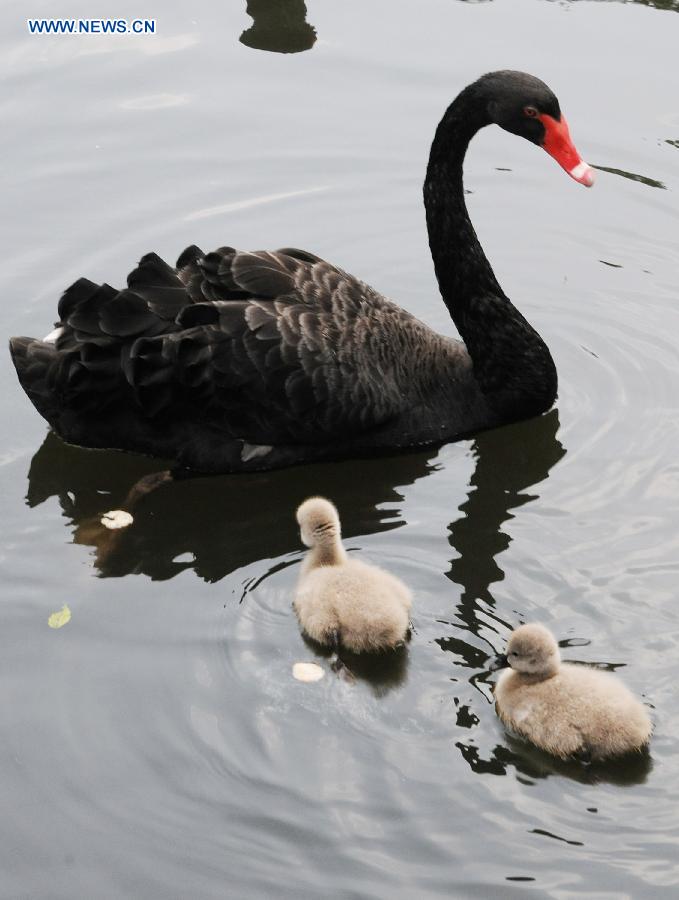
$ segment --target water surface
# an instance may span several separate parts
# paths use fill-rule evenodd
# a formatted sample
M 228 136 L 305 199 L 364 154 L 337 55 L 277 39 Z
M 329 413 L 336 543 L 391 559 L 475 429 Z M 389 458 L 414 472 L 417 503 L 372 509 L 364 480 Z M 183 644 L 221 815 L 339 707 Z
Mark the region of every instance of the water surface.
M 501 284 L 550 344 L 560 373 L 560 399 L 549 415 L 445 447 L 393 458 L 182 482 L 146 498 L 130 531 L 102 541 L 97 516 L 121 503 L 134 481 L 158 466 L 152 459 L 67 447 L 47 429 L 18 387 L 7 354 L 0 357 L 4 430 L 0 455 L 3 584 L 0 779 L 5 814 L 0 832 L 3 898 L 334 897 L 668 897 L 679 882 L 678 733 L 679 414 L 679 329 L 677 3 L 502 1 L 489 3 L 292 0 L 277 20 L 265 3 L 136 6 L 124 1 L 105 15 L 157 17 L 156 37 L 29 37 L 21 4 L 6 4 L 2 49 L 4 299 L 0 321 L 4 335 L 48 333 L 61 289 L 80 275 L 120 285 L 140 255 L 152 248 L 172 261 L 185 246 L 305 247 L 354 272 L 447 334 L 455 331 L 435 290 L 420 195 L 429 144 L 444 107 L 464 84 L 491 68 L 522 68 L 554 87 L 583 156 L 599 169 L 596 188 L 584 191 L 535 148 L 493 128 L 475 138 L 466 167 L 469 209 Z M 650 759 L 637 765 L 588 769 L 555 763 L 507 737 L 494 716 L 485 662 L 519 620 L 547 623 L 564 644 L 564 657 L 615 668 L 650 707 L 656 729 Z M 414 639 L 407 656 L 362 670 L 353 689 L 330 677 L 305 686 L 290 677 L 294 661 L 321 659 L 302 640 L 290 606 L 300 555 L 293 508 L 312 491 L 333 497 L 342 514 L 348 546 L 406 579 L 416 595 Z M 46 621 L 66 603 L 73 618 L 56 631 Z M 68 15 L 100 14 L 76 0 Z M 40 1 L 30 15 L 55 15 L 53 5 Z

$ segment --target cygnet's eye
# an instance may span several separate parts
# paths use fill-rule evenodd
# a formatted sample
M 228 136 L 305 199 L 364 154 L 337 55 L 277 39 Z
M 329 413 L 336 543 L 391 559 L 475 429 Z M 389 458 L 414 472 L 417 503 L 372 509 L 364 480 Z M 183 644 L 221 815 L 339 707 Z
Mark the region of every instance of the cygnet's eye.
M 526 106 L 523 111 L 526 116 L 531 118 L 535 118 L 538 116 L 538 112 L 536 108 L 532 106 Z

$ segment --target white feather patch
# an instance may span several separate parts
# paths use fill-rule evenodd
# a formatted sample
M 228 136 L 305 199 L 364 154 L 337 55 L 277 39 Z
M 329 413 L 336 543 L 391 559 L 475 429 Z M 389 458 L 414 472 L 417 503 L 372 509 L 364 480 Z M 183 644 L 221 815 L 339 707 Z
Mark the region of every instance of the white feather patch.
M 246 462 L 266 455 L 274 448 L 270 445 L 251 444 L 244 441 L 241 452 L 241 458 L 242 462 Z
M 64 328 L 62 327 L 57 327 L 41 340 L 46 343 L 56 343 L 57 339 L 63 334 Z

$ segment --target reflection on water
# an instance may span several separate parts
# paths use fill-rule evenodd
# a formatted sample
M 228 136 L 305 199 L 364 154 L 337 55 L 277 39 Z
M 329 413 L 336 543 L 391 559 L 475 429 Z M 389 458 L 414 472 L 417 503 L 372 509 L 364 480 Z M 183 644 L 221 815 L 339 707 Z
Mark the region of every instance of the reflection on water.
M 633 0 L 633 2 L 652 7 L 657 9 L 679 11 L 679 0 Z
M 603 0 L 603 2 L 616 2 L 629 3 L 629 2 L 646 6 L 661 10 L 674 11 L 679 11 L 679 0 Z M 474 3 L 487 2 L 487 0 L 462 0 L 462 2 Z M 565 0 L 570 3 L 580 2 L 580 0 Z M 550 2 L 557 2 L 562 3 L 564 0 L 550 0 Z M 595 2 L 602 2 L 602 0 L 595 0 Z M 587 0 L 587 2 L 592 2 L 592 0 Z
M 623 177 L 646 185 L 652 187 L 664 190 L 667 189 L 666 185 L 662 182 L 640 174 L 630 172 L 616 168 L 592 164 L 592 167 L 598 170 Z
M 604 783 L 626 786 L 643 784 L 647 779 L 653 767 L 651 755 L 646 751 L 613 761 L 587 764 L 574 760 L 560 760 L 542 751 L 525 741 L 507 734 L 507 745 L 496 745 L 488 757 L 483 757 L 476 746 L 460 742 L 456 744 L 463 757 L 473 771 L 479 774 L 506 775 L 509 768 L 514 768 L 519 775 L 530 781 L 556 775 L 569 778 L 577 782 L 590 785 Z
M 404 646 L 391 651 L 377 654 L 355 654 L 343 648 L 341 655 L 342 660 L 356 680 L 368 683 L 376 697 L 382 697 L 395 688 L 400 687 L 406 679 L 409 660 L 408 648 Z M 302 638 L 304 642 L 318 657 L 326 659 L 332 654 L 332 650 L 314 641 L 302 632 Z M 330 677 L 338 677 L 332 672 L 328 672 Z
M 134 509 L 134 524 L 128 528 L 112 532 L 99 524 L 103 512 L 124 507 L 130 489 L 139 479 L 158 470 L 158 461 L 116 451 L 92 451 L 66 444 L 51 431 L 30 462 L 27 502 L 34 507 L 54 495 L 74 527 L 74 542 L 96 547 L 95 565 L 105 577 L 141 572 L 156 580 L 168 579 L 188 568 L 210 583 L 261 558 L 264 546 L 267 557 L 274 558 L 300 547 L 293 511 L 308 495 L 320 493 L 341 500 L 344 537 L 383 531 L 403 524 L 403 519 L 392 511 L 377 508 L 386 502 L 402 499 L 398 489 L 428 475 L 436 449 L 374 460 L 351 460 L 332 465 L 306 466 L 272 472 L 194 478 L 167 484 L 140 499 Z M 489 585 L 505 576 L 495 560 L 511 540 L 501 527 L 515 509 L 536 498 L 525 490 L 542 481 L 566 452 L 556 437 L 559 425 L 558 412 L 554 410 L 542 417 L 479 435 L 472 444 L 475 466 L 460 517 L 451 523 L 449 541 L 459 555 L 451 561 L 449 579 L 463 586 L 460 607 L 472 628 L 476 598 L 492 602 Z
M 537 498 L 537 494 L 528 490 L 547 478 L 551 468 L 567 453 L 556 436 L 559 428 L 558 410 L 553 409 L 546 415 L 500 429 L 484 432 L 475 438 L 472 447 L 476 462 L 469 486 L 468 498 L 460 507 L 461 516 L 451 524 L 449 542 L 459 555 L 452 560 L 448 577 L 463 588 L 460 600 L 460 614 L 470 629 L 474 630 L 476 601 L 480 599 L 492 605 L 494 601 L 490 589 L 491 584 L 503 580 L 504 574 L 496 559 L 508 546 L 511 539 L 502 529 L 502 524 L 514 516 L 511 511 Z
M 637 4 L 650 7 L 661 10 L 672 11 L 679 11 L 679 0 L 631 0 L 631 2 Z M 580 0 L 568 0 L 568 2 L 580 2 Z M 630 0 L 620 0 L 620 2 L 629 3 Z M 603 0 L 603 2 L 612 2 L 612 0 Z M 596 2 L 601 2 L 601 0 L 596 0 Z M 562 0 L 558 0 L 558 2 L 562 2 Z M 591 0 L 587 0 L 587 2 L 591 2 Z
M 316 32 L 313 26 L 306 22 L 306 6 L 303 0 L 248 0 L 246 12 L 254 20 L 253 25 L 242 33 L 239 39 L 244 45 L 257 49 L 281 53 L 296 53 L 310 49 L 316 41 Z
M 391 510 L 378 510 L 378 504 L 402 499 L 396 488 L 410 484 L 429 473 L 435 450 L 381 459 L 347 461 L 332 465 L 308 466 L 257 474 L 198 478 L 170 483 L 143 497 L 134 509 L 134 524 L 127 529 L 112 532 L 98 524 L 103 511 L 119 508 L 137 480 L 158 469 L 158 461 L 114 451 L 91 451 L 66 444 L 51 431 L 31 461 L 27 501 L 32 507 L 56 495 L 67 518 L 74 524 L 74 542 L 96 547 L 95 564 L 103 576 L 143 573 L 155 580 L 167 579 L 189 568 L 205 580 L 214 583 L 236 569 L 266 557 L 271 558 L 300 548 L 294 510 L 308 495 L 321 493 L 331 498 L 342 498 L 343 533 L 347 537 L 386 530 L 404 524 Z

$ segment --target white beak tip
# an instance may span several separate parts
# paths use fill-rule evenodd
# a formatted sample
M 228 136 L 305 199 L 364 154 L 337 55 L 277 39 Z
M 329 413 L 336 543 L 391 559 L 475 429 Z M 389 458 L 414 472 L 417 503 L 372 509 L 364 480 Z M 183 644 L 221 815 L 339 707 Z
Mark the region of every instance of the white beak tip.
M 582 161 L 567 173 L 572 177 L 572 178 L 587 187 L 591 187 L 594 183 L 595 179 L 594 171 L 588 164 Z

